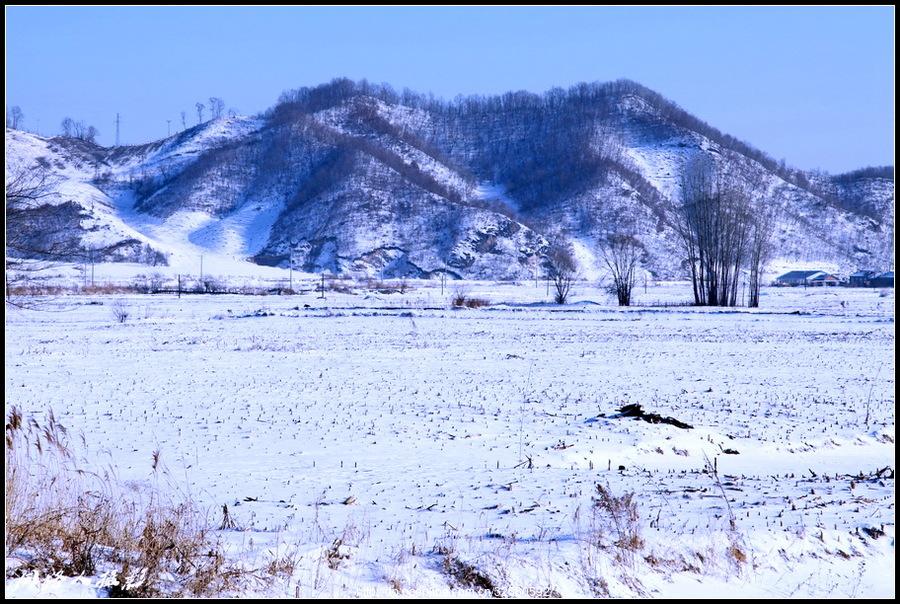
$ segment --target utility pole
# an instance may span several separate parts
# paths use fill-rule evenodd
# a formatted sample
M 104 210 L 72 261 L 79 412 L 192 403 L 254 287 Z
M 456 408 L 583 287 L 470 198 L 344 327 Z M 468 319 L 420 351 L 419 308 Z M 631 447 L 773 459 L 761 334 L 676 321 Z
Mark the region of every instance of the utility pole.
M 325 300 L 325 279 L 324 270 L 321 274 L 321 294 L 320 298 Z
M 293 294 L 293 281 L 292 277 L 293 267 L 293 248 L 290 253 L 289 262 L 289 288 Z
M 117 111 L 116 118 L 116 129 L 115 146 L 119 147 L 120 143 L 120 115 Z
M 200 258 L 200 280 L 202 283 L 203 279 L 203 256 L 201 253 Z

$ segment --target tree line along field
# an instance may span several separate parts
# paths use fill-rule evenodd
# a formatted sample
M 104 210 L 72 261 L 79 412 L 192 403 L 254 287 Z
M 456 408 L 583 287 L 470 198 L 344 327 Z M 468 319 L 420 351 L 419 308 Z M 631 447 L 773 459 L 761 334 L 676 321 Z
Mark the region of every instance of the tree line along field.
M 82 467 L 104 473 L 128 498 L 190 500 L 222 548 L 225 567 L 245 571 L 219 593 L 294 596 L 711 596 L 737 584 L 743 596 L 894 596 L 894 292 L 762 288 L 763 308 L 741 310 L 674 306 L 690 296 L 690 286 L 635 287 L 638 306 L 623 310 L 585 286 L 577 288 L 568 306 L 544 305 L 545 286 L 466 283 L 465 296 L 485 301 L 479 308 L 452 308 L 451 293 L 417 281 L 404 293 L 338 293 L 272 296 L 93 295 L 46 298 L 36 310 L 12 310 L 7 314 L 6 407 L 44 424 L 49 410 L 66 429 Z M 34 582 L 34 549 L 7 550 L 7 590 L 49 589 L 50 580 Z M 122 570 L 97 553 L 96 569 L 78 588 L 104 594 Z M 620 409 L 629 403 L 692 427 L 688 429 L 621 416 Z M 177 580 L 163 581 L 160 593 L 177 593 Z

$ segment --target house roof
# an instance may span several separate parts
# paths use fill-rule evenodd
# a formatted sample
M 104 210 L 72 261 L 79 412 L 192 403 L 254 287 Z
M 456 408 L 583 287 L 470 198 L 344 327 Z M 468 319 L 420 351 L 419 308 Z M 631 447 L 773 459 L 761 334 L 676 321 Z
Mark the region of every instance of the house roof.
M 893 279 L 894 277 L 894 271 L 889 271 L 880 274 L 875 278 L 888 278 Z
M 865 278 L 875 274 L 875 271 L 867 270 L 859 270 L 851 275 L 849 276 L 854 277 L 861 277 Z
M 821 272 L 808 279 L 808 280 L 813 281 L 817 281 L 833 279 L 834 280 L 840 280 L 835 276 L 827 273 Z
M 810 279 L 820 274 L 824 275 L 825 273 L 822 271 L 812 270 L 814 271 L 791 271 L 779 277 L 778 276 L 778 280 L 791 280 Z

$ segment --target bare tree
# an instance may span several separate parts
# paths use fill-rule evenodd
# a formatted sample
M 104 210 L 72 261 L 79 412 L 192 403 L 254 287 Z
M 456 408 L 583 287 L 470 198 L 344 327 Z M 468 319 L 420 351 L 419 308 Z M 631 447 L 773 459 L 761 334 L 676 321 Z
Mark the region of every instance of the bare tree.
M 551 244 L 546 254 L 549 278 L 552 280 L 555 292 L 554 300 L 558 304 L 565 304 L 568 299 L 577 268 L 571 243 L 565 241 L 561 238 L 557 238 Z
M 205 106 L 202 102 L 197 102 L 195 105 L 197 111 L 198 117 L 198 124 L 204 123 L 203 122 L 203 112 L 205 108 Z
M 216 97 L 209 97 L 209 105 L 210 111 L 212 115 L 212 119 L 219 119 L 222 115 L 225 105 L 224 101 L 220 98 Z
M 642 245 L 632 234 L 611 234 L 600 241 L 600 254 L 609 269 L 613 280 L 611 290 L 616 294 L 619 306 L 630 306 L 633 287 L 634 287 L 636 269 L 643 250 Z
M 56 181 L 49 169 L 41 164 L 35 164 L 29 168 L 21 164 L 7 165 L 7 172 L 5 181 L 6 211 L 7 220 L 16 216 L 19 211 L 32 208 L 53 194 Z M 9 243 L 9 237 L 16 234 L 11 232 L 7 223 L 7 239 Z
M 74 133 L 75 122 L 69 117 L 65 117 L 61 123 L 62 135 L 65 137 L 73 137 Z
M 55 193 L 58 180 L 49 169 L 41 164 L 26 165 L 19 163 L 7 166 L 5 182 L 6 244 L 6 284 L 7 302 L 11 303 L 10 289 L 27 273 L 45 269 L 47 265 L 42 262 L 29 262 L 28 259 L 39 259 L 43 261 L 64 259 L 68 254 L 69 247 L 50 236 L 46 229 L 41 230 L 41 238 L 34 237 L 35 225 L 41 222 L 39 214 L 41 206 L 47 203 Z
M 746 186 L 736 176 L 719 172 L 710 157 L 698 157 L 688 164 L 682 175 L 682 204 L 676 208 L 671 221 L 680 237 L 686 253 L 692 280 L 694 297 L 696 305 L 735 306 L 737 302 L 737 290 L 741 268 L 747 264 L 751 230 L 754 218 L 751 198 Z
M 772 237 L 778 214 L 774 206 L 758 203 L 755 214 L 755 219 L 751 226 L 749 251 L 749 292 L 748 307 L 759 307 L 760 289 L 763 271 L 771 256 L 773 250 Z
M 87 124 L 83 121 L 75 121 L 68 117 L 62 119 L 61 127 L 63 137 L 70 137 L 94 143 L 97 136 L 99 136 L 99 130 L 95 127 Z
M 81 139 L 85 136 L 87 127 L 85 123 L 79 120 L 80 121 L 73 122 L 73 136 L 76 138 Z
M 99 134 L 99 130 L 93 126 L 87 126 L 84 131 L 83 140 L 93 143 L 95 142 L 96 138 Z
M 7 122 L 12 129 L 19 129 L 20 124 L 24 119 L 24 114 L 19 106 L 14 106 L 8 111 L 7 118 Z
M 181 111 L 180 115 L 183 128 L 183 130 L 186 130 L 186 111 Z

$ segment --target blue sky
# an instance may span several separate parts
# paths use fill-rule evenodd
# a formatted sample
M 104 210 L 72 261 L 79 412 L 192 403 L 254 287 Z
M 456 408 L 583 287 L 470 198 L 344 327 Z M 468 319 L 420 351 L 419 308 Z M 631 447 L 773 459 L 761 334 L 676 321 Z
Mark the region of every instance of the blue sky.
M 893 164 L 894 122 L 894 7 L 758 8 L 449 7 L 445 8 L 119 7 L 6 7 L 6 104 L 23 108 L 25 128 L 53 135 L 66 115 L 99 127 L 101 144 L 114 142 L 116 111 L 122 114 L 121 142 L 132 144 L 166 136 L 168 119 L 178 127 L 182 110 L 188 111 L 188 124 L 196 122 L 195 103 L 216 95 L 244 115 L 270 108 L 282 90 L 321 83 L 336 77 L 364 78 L 451 99 L 458 94 L 489 94 L 521 89 L 537 92 L 581 82 L 629 78 L 654 89 L 712 125 L 798 167 L 839 172 L 867 165 Z

